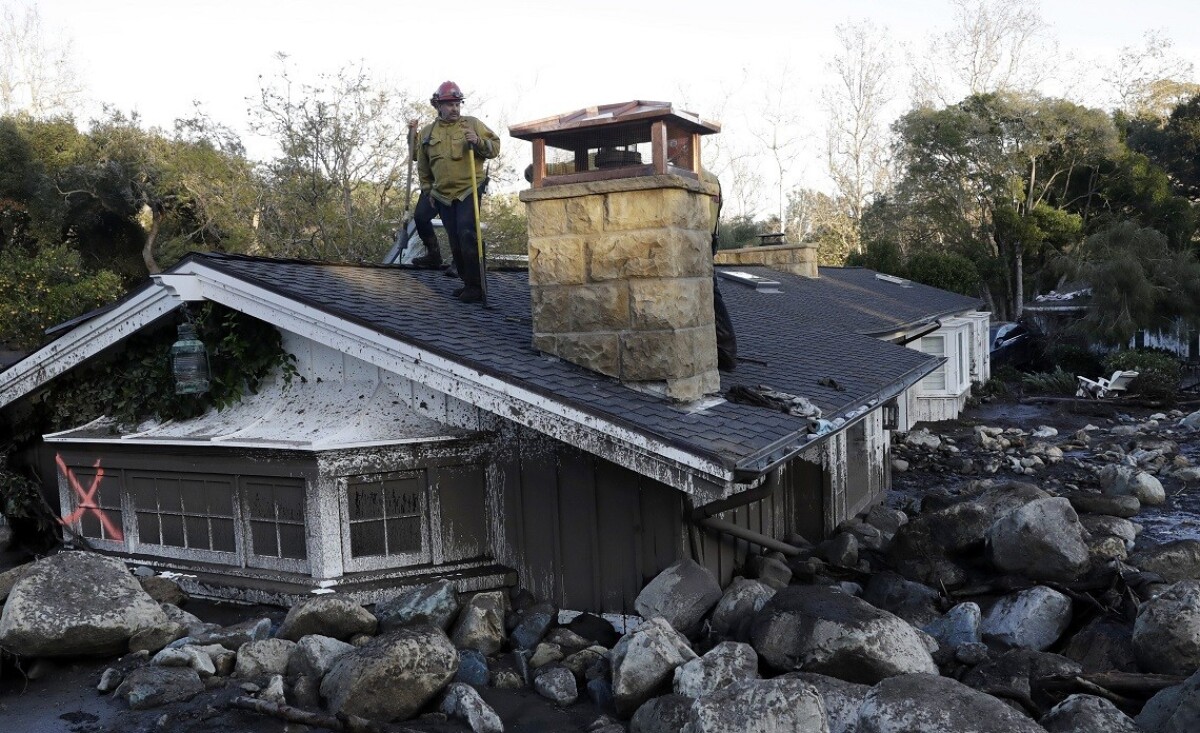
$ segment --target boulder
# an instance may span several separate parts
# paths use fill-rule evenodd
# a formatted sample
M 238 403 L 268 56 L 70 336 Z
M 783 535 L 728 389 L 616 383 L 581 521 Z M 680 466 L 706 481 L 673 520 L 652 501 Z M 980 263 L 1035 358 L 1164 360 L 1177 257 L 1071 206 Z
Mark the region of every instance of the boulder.
M 692 698 L 674 694 L 669 694 L 649 700 L 637 709 L 630 721 L 630 733 L 679 733 L 685 724 L 693 702 Z
M 953 652 L 963 644 L 980 642 L 982 638 L 981 625 L 981 610 L 975 602 L 964 602 L 956 605 L 943 616 L 924 626 L 922 630 L 934 637 L 940 646 Z
M 506 641 L 506 632 L 505 619 L 506 605 L 505 595 L 498 591 L 474 593 L 460 612 L 456 623 L 450 637 L 456 647 L 474 649 L 486 655 L 492 655 L 500 651 Z
M 1137 528 L 1134 523 L 1125 518 L 1108 515 L 1094 514 L 1080 514 L 1079 519 L 1085 530 L 1094 537 L 1112 537 L 1120 539 L 1129 550 L 1133 548 L 1138 532 Z
M 196 672 L 189 668 L 148 665 L 130 671 L 115 692 L 115 696 L 126 700 L 131 708 L 136 710 L 149 709 L 176 702 L 187 701 L 204 691 L 205 686 Z
M 290 609 L 276 634 L 278 638 L 294 641 L 309 635 L 320 635 L 346 641 L 358 634 L 375 635 L 378 623 L 374 615 L 357 603 L 333 596 L 323 595 L 303 601 Z
M 673 686 L 675 693 L 693 698 L 699 698 L 723 687 L 739 681 L 758 678 L 758 658 L 751 645 L 735 642 L 722 642 L 697 659 L 688 662 L 675 669 Z
M 4 603 L 8 597 L 13 587 L 20 579 L 24 577 L 33 566 L 33 563 L 26 563 L 9 569 L 0 573 L 0 606 Z
M 650 581 L 635 599 L 635 610 L 644 618 L 662 617 L 679 632 L 689 636 L 698 632 L 704 616 L 715 606 L 722 596 L 721 588 L 711 572 L 690 558 L 674 563 Z
M 745 570 L 747 577 L 758 581 L 774 589 L 778 589 L 788 586 L 794 573 L 788 566 L 785 560 L 773 555 L 753 555 L 747 558 Z
M 1102 492 L 1114 496 L 1135 496 L 1141 504 L 1156 506 L 1165 502 L 1165 491 L 1158 479 L 1144 471 L 1140 471 L 1129 466 L 1110 464 L 1100 470 L 1098 476 Z
M 194 615 L 172 604 L 163 604 L 159 605 L 170 621 L 182 625 L 185 629 L 187 635 L 195 637 L 218 630 L 220 627 L 216 624 L 205 622 Z
M 871 576 L 864 589 L 863 599 L 875 606 L 896 615 L 915 626 L 923 626 L 937 619 L 941 614 L 941 595 L 937 590 L 921 583 L 907 580 L 898 574 L 890 571 L 885 571 Z
M 1200 668 L 1200 580 L 1187 580 L 1178 582 L 1140 607 L 1134 626 L 1132 641 L 1135 656 L 1144 671 L 1187 676 Z
M 908 674 L 883 680 L 868 693 L 860 709 L 856 733 L 901 733 L 905 732 L 936 733 L 1044 733 L 1043 729 L 1028 718 L 994 697 L 971 688 L 950 678 L 931 674 Z
M 1145 571 L 1157 573 L 1168 583 L 1174 583 L 1183 580 L 1200 579 L 1200 540 L 1182 539 L 1139 550 L 1129 558 L 1129 563 Z
M 1200 430 L 1200 411 L 1195 411 L 1180 419 L 1177 425 L 1192 431 Z
M 596 645 L 595 642 L 563 627 L 557 627 L 552 629 L 543 637 L 543 641 L 555 644 L 562 648 L 564 653 L 569 654 Z M 613 638 L 614 643 L 620 636 Z
M 1075 633 L 1063 651 L 1063 655 L 1079 663 L 1084 672 L 1092 673 L 1114 671 L 1137 672 L 1137 665 L 1132 644 L 1132 628 L 1128 625 L 1101 617 L 1094 620 Z
M 1053 589 L 1043 586 L 1037 586 L 1002 598 L 996 602 L 983 618 L 981 629 L 984 639 L 1010 647 L 1028 648 L 1043 651 L 1054 644 L 1070 624 L 1072 616 L 1072 602 L 1067 596 Z
M 476 687 L 486 687 L 489 683 L 491 672 L 487 657 L 474 649 L 458 650 L 459 663 L 455 678 L 455 682 L 467 684 Z
M 596 645 L 579 651 L 566 657 L 562 661 L 563 665 L 572 671 L 579 680 L 585 679 L 589 668 L 608 654 L 608 650 Z
M 210 631 L 188 637 L 172 642 L 172 646 L 181 646 L 187 644 L 204 645 L 219 644 L 230 650 L 236 651 L 245 644 L 254 641 L 269 639 L 272 626 L 270 618 L 262 618 L 249 620 L 225 627 L 218 627 Z
M 249 642 L 238 649 L 233 676 L 240 679 L 255 680 L 277 674 L 283 675 L 287 672 L 291 656 L 297 647 L 296 642 L 284 639 L 275 638 Z
M 919 429 L 911 431 L 904 437 L 904 445 L 921 448 L 931 451 L 938 449 L 941 445 L 941 438 L 925 428 L 919 428 Z
M 498 715 L 479 695 L 475 689 L 468 685 L 456 682 L 448 685 L 440 707 L 441 711 L 449 717 L 463 721 L 476 733 L 503 733 L 504 727 Z
M 1141 510 L 1140 500 L 1133 496 L 1110 496 L 1106 495 L 1077 493 L 1067 497 L 1074 509 L 1080 513 L 1092 513 L 1127 518 L 1136 516 Z
M 1083 528 L 1074 509 L 1066 498 L 1055 497 L 1032 501 L 1000 518 L 988 531 L 989 555 L 992 562 L 1002 572 L 1018 574 L 1037 580 L 1071 581 L 1079 578 L 1088 569 L 1089 557 Z
M 575 676 L 571 671 L 560 665 L 555 665 L 538 674 L 533 683 L 536 692 L 560 706 L 567 706 L 573 704 L 578 698 L 578 688 Z
M 832 538 L 819 544 L 817 548 L 819 555 L 836 567 L 853 568 L 857 566 L 859 558 L 859 544 L 855 535 L 847 532 L 835 534 Z
M 736 576 L 727 588 L 714 609 L 710 618 L 711 632 L 719 638 L 748 639 L 748 626 L 753 617 L 775 594 L 776 590 L 757 580 L 751 580 Z
M 319 681 L 329 671 L 340 657 L 354 650 L 354 646 L 335 638 L 313 634 L 305 636 L 300 639 L 290 657 L 287 668 L 288 676 L 306 676 Z
M 854 733 L 858 718 L 858 711 L 870 690 L 870 686 L 858 684 L 819 674 L 799 672 L 794 672 L 781 676 L 781 678 L 798 679 L 812 685 L 821 697 L 826 713 L 830 733 Z
M 216 671 L 216 674 L 220 676 L 229 676 L 233 673 L 236 663 L 237 653 L 218 644 L 214 644 L 203 646 L 197 646 L 191 647 L 208 655 Z
M 1040 724 L 1050 733 L 1082 733 L 1087 732 L 1110 733 L 1145 733 L 1138 725 L 1109 701 L 1103 698 L 1089 695 L 1076 694 L 1070 696 L 1058 704 L 1039 720 Z
M 889 544 L 901 526 L 908 522 L 908 517 L 903 511 L 890 508 L 883 504 L 875 504 L 866 514 L 865 521 L 880 530 L 885 545 Z
M 429 624 L 445 630 L 449 629 L 458 615 L 460 608 L 457 591 L 453 583 L 447 580 L 440 580 L 432 583 L 405 591 L 394 598 L 376 605 L 374 611 L 381 632 L 390 631 L 401 627 L 422 624 Z
M 453 645 L 443 631 L 430 625 L 395 630 L 374 638 L 365 645 L 340 657 L 321 683 L 320 691 L 332 714 L 345 713 L 384 722 L 407 719 L 423 707 L 454 678 L 458 664 L 458 655 Z
M 152 654 L 157 652 L 173 642 L 184 637 L 186 633 L 186 628 L 177 622 L 168 621 L 163 624 L 141 629 L 132 635 L 129 641 L 129 651 L 134 652 L 144 650 Z
M 174 580 L 160 576 L 150 576 L 138 578 L 140 585 L 157 603 L 167 603 L 177 606 L 183 605 L 188 600 L 188 596 Z
M 607 648 L 612 648 L 617 642 L 621 635 L 616 631 L 611 623 L 603 618 L 591 613 L 581 613 L 567 624 L 566 629 L 577 634 L 583 638 Z
M 1135 719 L 1138 726 L 1149 733 L 1194 733 L 1200 729 L 1200 671 L 1196 671 L 1181 684 L 1163 689 L 1150 698 Z
M 187 646 L 178 648 L 162 650 L 151 659 L 152 664 L 171 667 L 184 667 L 192 669 L 202 678 L 213 677 L 217 672 L 216 667 L 211 657 L 201 649 L 193 646 Z
M 916 671 L 936 673 L 936 666 L 918 631 L 901 619 L 858 598 L 827 587 L 815 586 L 792 586 L 777 593 L 756 616 L 752 625 L 751 636 L 753 647 L 768 665 L 780 671 L 802 670 L 825 674 L 854 682 L 873 683 L 887 677 Z
M 665 691 L 677 667 L 697 658 L 686 639 L 661 617 L 654 617 L 621 638 L 612 651 L 612 689 L 616 711 L 623 716 L 629 716 L 645 701 Z
M 89 552 L 69 551 L 44 558 L 32 564 L 12 589 L 0 615 L 0 646 L 15 655 L 43 657 L 120 655 L 127 650 L 130 638 L 140 630 L 165 625 L 169 620 L 158 604 L 146 593 L 120 560 Z
M 697 700 L 690 709 L 683 733 L 776 733 L 780 731 L 803 731 L 807 733 L 828 733 L 829 729 L 821 697 L 811 685 L 799 679 L 776 678 L 768 680 L 747 680 L 733 683 Z
M 542 642 L 537 645 L 529 659 L 529 664 L 532 668 L 537 669 L 546 665 L 561 661 L 565 656 L 561 647 L 556 644 Z
M 549 630 L 557 618 L 557 608 L 549 602 L 540 602 L 520 611 L 518 615 L 518 622 L 509 635 L 510 640 L 515 648 L 522 649 L 534 649 Z
M 977 665 L 962 678 L 963 683 L 971 687 L 994 696 L 1016 700 L 1028 700 L 1034 698 L 1033 680 L 1057 674 L 1078 674 L 1082 670 L 1074 661 L 1060 655 L 1026 649 L 1014 649 Z

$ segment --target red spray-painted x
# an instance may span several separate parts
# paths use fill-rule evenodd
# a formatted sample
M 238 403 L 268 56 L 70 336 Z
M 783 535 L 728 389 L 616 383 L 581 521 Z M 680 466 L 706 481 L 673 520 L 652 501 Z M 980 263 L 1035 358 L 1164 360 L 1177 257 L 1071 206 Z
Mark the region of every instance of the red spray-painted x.
M 56 454 L 55 461 L 78 498 L 76 509 L 69 514 L 61 518 L 60 522 L 65 525 L 71 525 L 87 514 L 94 514 L 104 529 L 105 539 L 123 541 L 123 533 L 96 503 L 96 497 L 104 472 L 99 457 L 95 462 L 93 466 L 96 472 L 89 487 L 85 490 L 74 473 L 65 463 L 60 454 Z

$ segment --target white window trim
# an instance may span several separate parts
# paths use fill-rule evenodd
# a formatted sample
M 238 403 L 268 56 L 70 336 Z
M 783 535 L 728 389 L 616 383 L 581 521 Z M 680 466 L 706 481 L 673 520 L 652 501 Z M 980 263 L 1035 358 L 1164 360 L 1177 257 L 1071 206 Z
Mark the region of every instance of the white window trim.
M 942 321 L 942 327 L 910 343 L 909 347 L 922 352 L 921 343 L 923 338 L 941 338 L 944 345 L 945 360 L 942 365 L 945 375 L 945 388 L 939 389 L 927 387 L 928 377 L 922 379 L 917 386 L 917 396 L 922 397 L 958 397 L 970 390 L 970 366 L 969 351 L 972 341 L 971 330 L 972 320 L 965 318 L 949 318 Z M 968 352 L 960 354 L 960 347 Z

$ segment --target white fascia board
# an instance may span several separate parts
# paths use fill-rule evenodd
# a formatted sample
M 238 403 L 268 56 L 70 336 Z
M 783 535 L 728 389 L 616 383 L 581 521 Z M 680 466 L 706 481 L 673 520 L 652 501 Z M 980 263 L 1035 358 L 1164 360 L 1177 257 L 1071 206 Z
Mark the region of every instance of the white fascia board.
M 104 313 L 75 327 L 62 336 L 0 374 L 0 408 L 8 405 L 115 343 L 139 330 L 178 307 L 182 301 L 163 286 L 154 285 Z
M 456 440 L 459 436 L 438 436 L 395 440 L 363 441 L 333 444 L 327 441 L 311 442 L 307 441 L 247 440 L 154 438 L 135 438 L 131 436 L 107 437 L 72 437 L 64 435 L 71 430 L 58 433 L 44 435 L 43 440 L 48 443 L 71 444 L 95 444 L 187 447 L 261 449 L 281 449 L 310 452 L 410 445 L 442 442 Z
M 174 274 L 194 277 L 199 287 L 195 294 L 252 316 L 412 380 L 655 479 L 687 493 L 718 497 L 741 490 L 731 470 L 665 443 L 466 366 L 413 345 L 291 299 L 196 262 L 185 263 Z M 703 483 L 717 484 L 718 493 Z

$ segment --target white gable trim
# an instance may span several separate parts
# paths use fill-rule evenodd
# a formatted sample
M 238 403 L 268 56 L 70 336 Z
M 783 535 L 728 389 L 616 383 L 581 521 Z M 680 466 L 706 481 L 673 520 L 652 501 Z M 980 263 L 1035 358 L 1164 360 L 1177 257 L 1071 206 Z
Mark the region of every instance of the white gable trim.
M 0 374 L 0 407 L 4 407 L 70 369 L 177 308 L 183 301 L 163 287 L 151 286 L 108 311 L 78 326 Z

